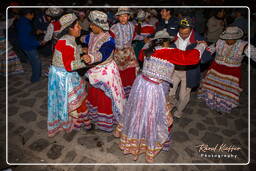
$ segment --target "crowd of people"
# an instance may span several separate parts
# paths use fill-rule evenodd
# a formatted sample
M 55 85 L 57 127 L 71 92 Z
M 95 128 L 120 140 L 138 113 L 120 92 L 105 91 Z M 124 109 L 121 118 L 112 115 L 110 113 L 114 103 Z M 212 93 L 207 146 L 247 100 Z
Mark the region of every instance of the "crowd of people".
M 9 29 L 8 40 L 22 61 L 29 62 L 32 67 L 31 83 L 39 82 L 43 74 L 48 74 L 48 133 L 49 137 L 55 136 L 58 132 L 63 130 L 68 131 L 84 129 L 88 130 L 97 129 L 113 133 L 114 137 L 120 138 L 119 148 L 126 154 L 133 154 L 133 160 L 137 160 L 140 154 L 145 153 L 145 160 L 151 163 L 159 152 L 168 150 L 170 146 L 172 125 L 174 124 L 173 117 L 180 118 L 184 116 L 184 110 L 189 102 L 191 91 L 198 91 L 198 98 L 205 102 L 207 106 L 218 114 L 231 113 L 232 109 L 239 106 L 239 97 L 242 90 L 241 84 L 241 67 L 245 55 L 256 62 L 255 35 L 255 25 L 251 30 L 251 37 L 248 36 L 248 20 L 247 9 L 178 9 L 163 8 L 159 9 L 116 8 L 92 9 L 50 8 L 37 10 L 29 9 L 10 8 L 8 16 Z M 47 54 L 51 64 L 47 73 L 42 73 L 42 63 L 40 59 L 38 49 L 41 49 L 41 53 Z M 252 44 L 247 44 L 249 37 Z

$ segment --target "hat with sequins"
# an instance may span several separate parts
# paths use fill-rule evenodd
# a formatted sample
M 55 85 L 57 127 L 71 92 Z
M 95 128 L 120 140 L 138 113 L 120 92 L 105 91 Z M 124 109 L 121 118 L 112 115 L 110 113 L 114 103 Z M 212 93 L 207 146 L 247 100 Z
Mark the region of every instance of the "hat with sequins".
M 114 15 L 118 16 L 123 14 L 127 14 L 131 15 L 131 12 L 129 8 L 119 8 L 117 13 Z
M 60 16 L 63 12 L 63 9 L 59 8 L 48 8 L 45 12 L 45 14 L 49 16 L 56 17 Z
M 194 27 L 194 23 L 191 17 L 187 16 L 186 17 L 182 17 L 179 22 L 179 25 L 182 27 Z
M 60 18 L 59 23 L 60 21 L 61 27 L 60 32 L 62 31 L 69 26 L 76 20 L 78 19 L 76 15 L 74 13 L 70 13 L 65 15 L 64 15 Z
M 90 12 L 88 17 L 90 21 L 104 30 L 109 30 L 109 26 L 108 22 L 107 18 L 108 20 L 107 14 L 106 14 L 103 12 L 96 10 Z
M 226 28 L 224 32 L 221 33 L 219 37 L 222 39 L 227 40 L 232 40 L 239 39 L 243 37 L 244 33 L 242 29 L 236 26 L 230 26 Z

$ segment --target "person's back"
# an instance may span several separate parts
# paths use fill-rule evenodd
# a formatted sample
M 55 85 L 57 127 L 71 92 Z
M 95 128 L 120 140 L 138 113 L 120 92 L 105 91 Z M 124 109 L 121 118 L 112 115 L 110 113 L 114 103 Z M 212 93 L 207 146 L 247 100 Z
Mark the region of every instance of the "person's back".
M 33 29 L 32 24 L 31 22 L 34 17 L 34 12 L 30 9 L 24 9 L 23 13 L 25 14 L 18 20 L 16 24 L 17 34 L 17 41 L 19 46 L 23 51 L 28 58 L 29 61 L 32 67 L 32 71 L 31 82 L 36 82 L 40 80 L 41 74 L 41 63 L 37 49 L 40 45 L 41 44 L 36 38 L 33 34 Z
M 33 34 L 33 29 L 32 24 L 30 20 L 23 16 L 17 21 L 16 25 L 17 33 L 17 38 L 19 47 L 24 50 L 31 50 L 35 49 L 40 45 L 39 41 L 37 41 L 35 36 Z

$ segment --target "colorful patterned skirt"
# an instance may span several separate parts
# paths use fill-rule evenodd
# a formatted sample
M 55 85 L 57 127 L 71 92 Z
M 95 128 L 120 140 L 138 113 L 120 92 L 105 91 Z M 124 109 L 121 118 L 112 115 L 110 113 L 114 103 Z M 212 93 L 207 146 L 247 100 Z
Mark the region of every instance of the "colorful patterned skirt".
M 51 66 L 49 71 L 48 88 L 48 136 L 53 136 L 57 133 L 62 130 L 69 132 L 75 128 L 79 128 L 84 125 L 89 121 L 85 117 L 87 113 L 86 100 L 86 82 L 79 76 L 77 72 L 69 72 L 62 68 L 54 66 Z
M 240 67 L 230 67 L 218 64 L 214 61 L 211 65 L 205 77 L 202 81 L 199 90 L 198 94 L 198 98 L 205 101 L 207 106 L 211 108 L 212 110 L 216 110 L 217 112 L 230 113 L 232 109 L 238 106 L 239 104 L 239 97 L 242 90 L 240 87 L 241 69 Z
M 123 108 L 125 101 L 124 91 L 122 85 L 119 72 L 116 64 L 114 60 L 107 63 L 102 65 L 98 65 L 88 70 L 87 75 L 89 79 L 91 86 L 88 90 L 88 105 L 89 113 L 88 118 L 95 124 L 95 128 L 98 129 L 109 132 L 113 131 L 114 124 L 118 123 L 120 117 L 123 112 Z M 85 127 L 90 128 L 90 124 Z
M 7 58 L 7 62 L 6 59 L 6 50 L 5 48 L 0 50 L 0 74 L 1 76 L 5 76 L 7 75 L 6 70 L 7 66 L 8 68 L 8 75 L 13 75 L 17 74 L 24 73 L 24 70 L 19 58 L 15 52 L 13 51 L 11 46 L 9 45 L 8 55 Z M 5 41 L 4 41 L 0 43 L 2 44 L 3 42 L 5 47 Z
M 140 154 L 145 153 L 146 159 L 152 160 L 161 150 L 168 150 L 170 143 L 170 130 L 168 126 L 167 120 L 166 99 L 168 95 L 169 88 L 169 84 L 166 82 L 160 83 L 156 83 L 149 80 L 142 75 L 138 75 L 133 85 L 121 119 L 120 123 L 116 129 L 116 135 L 120 136 L 120 147 L 124 154 L 132 154 L 136 156 Z
M 120 74 L 125 93 L 125 95 L 127 98 L 130 92 L 131 88 L 131 87 L 136 77 L 139 67 L 135 54 L 134 49 L 131 47 L 132 48 L 116 49 L 114 55 L 114 59 L 118 67 Z

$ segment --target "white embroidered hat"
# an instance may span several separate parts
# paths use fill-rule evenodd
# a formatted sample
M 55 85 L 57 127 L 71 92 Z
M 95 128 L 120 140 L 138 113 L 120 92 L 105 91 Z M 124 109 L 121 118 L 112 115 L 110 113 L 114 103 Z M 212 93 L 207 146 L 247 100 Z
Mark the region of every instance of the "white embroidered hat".
M 73 13 L 69 13 L 71 14 L 67 14 L 61 17 L 59 21 L 60 21 L 61 26 L 60 33 L 62 31 L 70 25 L 76 20 L 78 19 L 76 15 Z
M 56 17 L 60 16 L 63 12 L 63 9 L 59 8 L 48 8 L 45 12 L 45 14 L 49 16 Z
M 104 30 L 109 30 L 109 25 L 107 19 L 108 19 L 107 14 L 106 14 L 103 12 L 96 10 L 90 12 L 88 17 L 90 21 Z
M 244 34 L 242 29 L 236 26 L 229 26 L 229 28 L 228 26 L 224 32 L 220 34 L 220 38 L 226 40 L 235 39 L 233 40 L 238 39 L 239 39 L 243 37 L 243 33 Z
M 131 12 L 129 8 L 119 8 L 117 13 L 114 15 L 118 16 L 123 14 L 127 14 L 131 15 Z

